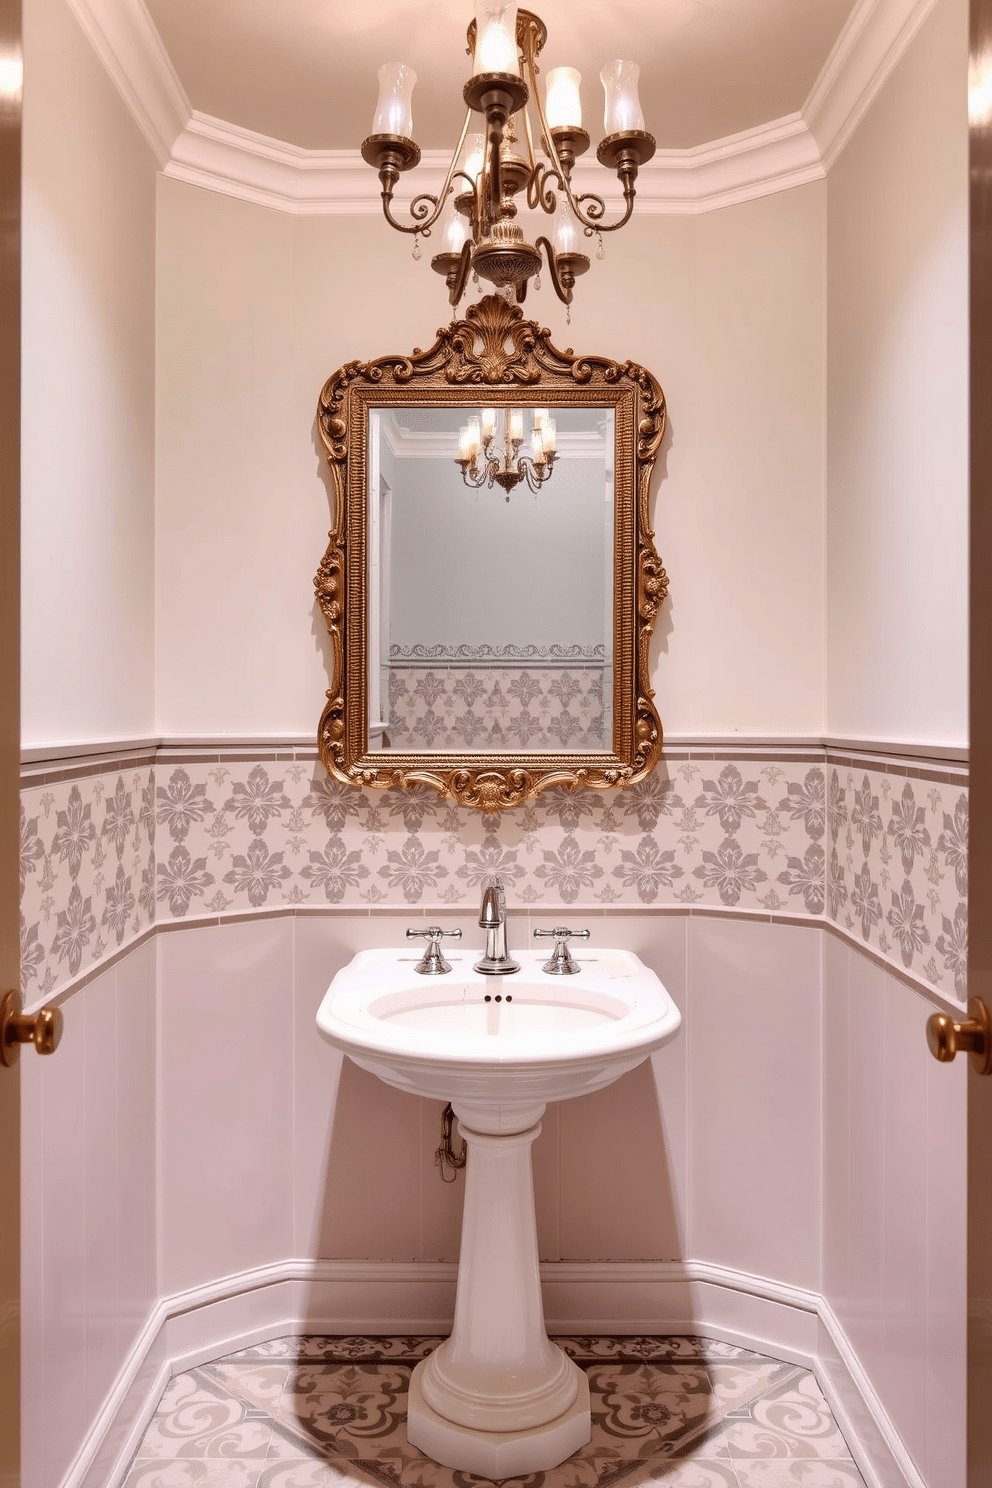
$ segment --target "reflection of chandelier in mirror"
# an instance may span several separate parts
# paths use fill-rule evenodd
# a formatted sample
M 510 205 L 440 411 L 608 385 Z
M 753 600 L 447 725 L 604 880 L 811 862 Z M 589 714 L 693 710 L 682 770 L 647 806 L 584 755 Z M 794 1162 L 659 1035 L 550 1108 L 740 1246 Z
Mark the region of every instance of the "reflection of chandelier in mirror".
M 462 298 L 470 270 L 501 288 L 513 286 L 518 303 L 524 299 L 529 280 L 541 271 L 543 246 L 553 287 L 564 304 L 571 305 L 575 278 L 589 268 L 589 257 L 577 250 L 577 223 L 588 237 L 601 233 L 622 228 L 632 215 L 637 171 L 655 153 L 655 140 L 645 130 L 637 94 L 638 66 L 622 59 L 607 64 L 600 74 L 605 90 L 605 136 L 597 148 L 598 161 L 616 173 L 623 190 L 625 210 L 617 222 L 604 222 L 605 202 L 594 193 L 575 194 L 570 177 L 576 158 L 589 148 L 590 136 L 582 127 L 578 71 L 563 66 L 547 73 L 545 103 L 538 93 L 536 61 L 548 32 L 539 17 L 502 0 L 476 0 L 476 18 L 467 30 L 474 71 L 462 91 L 468 112 L 439 197 L 422 192 L 411 201 L 409 224 L 398 222 L 391 214 L 392 194 L 401 173 L 419 164 L 420 150 L 412 138 L 411 94 L 417 75 L 402 63 L 388 63 L 379 69 L 380 93 L 372 133 L 361 145 L 362 157 L 379 172 L 385 217 L 398 231 L 429 236 L 451 197 L 442 250 L 432 258 L 432 268 L 445 277 L 452 306 Z M 517 223 L 515 198 L 523 191 L 529 210 L 541 209 L 553 219 L 552 240 L 541 234 L 532 246 Z M 486 132 L 469 135 L 472 110 L 485 115 Z M 534 103 L 539 129 L 533 131 L 526 104 Z M 548 160 L 536 161 L 534 135 Z M 522 147 L 514 116 L 519 114 L 523 127 Z
M 506 408 L 501 415 L 493 408 L 482 409 L 480 417 L 472 417 L 460 431 L 458 463 L 466 486 L 478 489 L 485 485 L 499 484 L 507 494 L 523 480 L 534 493 L 550 476 L 554 465 L 556 448 L 556 428 L 546 409 L 534 409 L 530 456 L 520 456 L 519 451 L 523 441 L 523 413 L 518 409 Z M 480 453 L 485 463 L 480 467 Z

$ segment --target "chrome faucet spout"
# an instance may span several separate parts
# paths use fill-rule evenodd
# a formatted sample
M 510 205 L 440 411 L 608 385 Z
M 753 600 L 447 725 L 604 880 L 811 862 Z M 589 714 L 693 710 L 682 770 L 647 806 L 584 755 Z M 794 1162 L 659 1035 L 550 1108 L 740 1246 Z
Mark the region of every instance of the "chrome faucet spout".
M 486 952 L 475 965 L 475 971 L 488 975 L 501 975 L 512 974 L 520 969 L 520 964 L 509 954 L 507 946 L 505 890 L 502 882 L 497 876 L 484 889 L 480 911 L 479 925 L 486 930 Z

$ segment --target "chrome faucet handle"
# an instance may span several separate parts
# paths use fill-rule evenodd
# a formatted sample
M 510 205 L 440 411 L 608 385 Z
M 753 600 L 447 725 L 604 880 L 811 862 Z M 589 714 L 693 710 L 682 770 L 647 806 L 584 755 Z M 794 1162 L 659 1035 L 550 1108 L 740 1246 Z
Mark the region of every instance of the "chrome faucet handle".
M 444 937 L 461 938 L 462 932 L 460 928 L 445 930 L 440 927 L 434 926 L 422 929 L 407 929 L 406 934 L 407 938 L 428 938 L 428 944 L 421 959 L 414 968 L 417 973 L 425 975 L 441 975 L 451 971 L 451 965 L 442 955 L 439 942 Z
M 561 927 L 550 930 L 535 929 L 533 933 L 535 938 L 555 938 L 555 947 L 552 955 L 542 968 L 545 973 L 559 976 L 577 974 L 581 969 L 571 955 L 568 944 L 569 939 L 589 940 L 591 932 L 587 929 L 576 932 L 566 928 Z

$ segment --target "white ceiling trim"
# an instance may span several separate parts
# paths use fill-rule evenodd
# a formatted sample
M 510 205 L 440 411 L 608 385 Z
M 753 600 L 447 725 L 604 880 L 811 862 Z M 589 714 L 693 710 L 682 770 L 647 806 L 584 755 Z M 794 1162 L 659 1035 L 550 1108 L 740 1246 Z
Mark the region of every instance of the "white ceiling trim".
M 175 144 L 164 172 L 167 176 L 260 205 L 300 215 L 381 214 L 380 185 L 376 173 L 365 164 L 357 150 L 316 152 L 300 149 L 195 112 Z M 814 140 L 799 114 L 736 136 L 687 151 L 661 151 L 638 173 L 637 210 L 643 213 L 694 213 L 732 204 L 822 177 L 824 172 Z M 450 157 L 446 151 L 425 151 L 415 175 L 401 181 L 393 213 L 405 219 L 407 202 L 416 191 L 439 192 Z M 620 192 L 614 177 L 604 182 L 603 168 L 582 161 L 575 169 L 578 190 L 598 190 L 609 204 L 620 204 Z
M 937 0 L 862 0 L 852 12 L 804 106 L 803 116 L 814 138 L 825 170 L 829 170 L 854 132 L 883 85 L 932 10 Z
M 378 179 L 356 151 L 308 151 L 193 111 L 142 0 L 68 0 L 168 177 L 260 205 L 297 215 L 378 214 L 381 210 Z M 859 0 L 801 112 L 728 138 L 684 151 L 659 151 L 637 178 L 637 210 L 643 214 L 694 214 L 732 205 L 822 178 L 840 153 L 883 84 L 932 9 L 937 0 Z M 417 191 L 439 191 L 448 161 L 446 152 L 427 151 L 401 202 Z M 618 190 L 602 191 L 602 170 L 583 161 L 575 170 L 579 190 L 600 190 L 609 204 L 618 202 Z
M 109 74 L 162 168 L 169 161 L 173 147 L 192 117 L 191 106 L 155 26 L 142 0 L 68 0 L 69 7 Z

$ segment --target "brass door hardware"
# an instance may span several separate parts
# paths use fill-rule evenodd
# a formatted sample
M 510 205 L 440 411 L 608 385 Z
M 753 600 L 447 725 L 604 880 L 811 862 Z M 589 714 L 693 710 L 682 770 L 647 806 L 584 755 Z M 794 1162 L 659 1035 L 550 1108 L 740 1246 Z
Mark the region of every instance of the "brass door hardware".
M 928 1046 L 934 1057 L 941 1062 L 951 1062 L 958 1052 L 969 1052 L 972 1057 L 972 1065 L 976 1072 L 983 1075 L 992 1074 L 992 1018 L 984 1001 L 974 996 L 968 1002 L 969 1018 L 956 1022 L 949 1014 L 934 1013 L 927 1021 L 926 1030 Z
M 58 1046 L 62 1035 L 64 1019 L 60 1008 L 46 1006 L 33 1015 L 24 1016 L 21 995 L 15 990 L 7 992 L 0 1003 L 0 1065 L 11 1066 L 17 1061 L 22 1043 L 33 1043 L 39 1054 L 52 1054 Z

